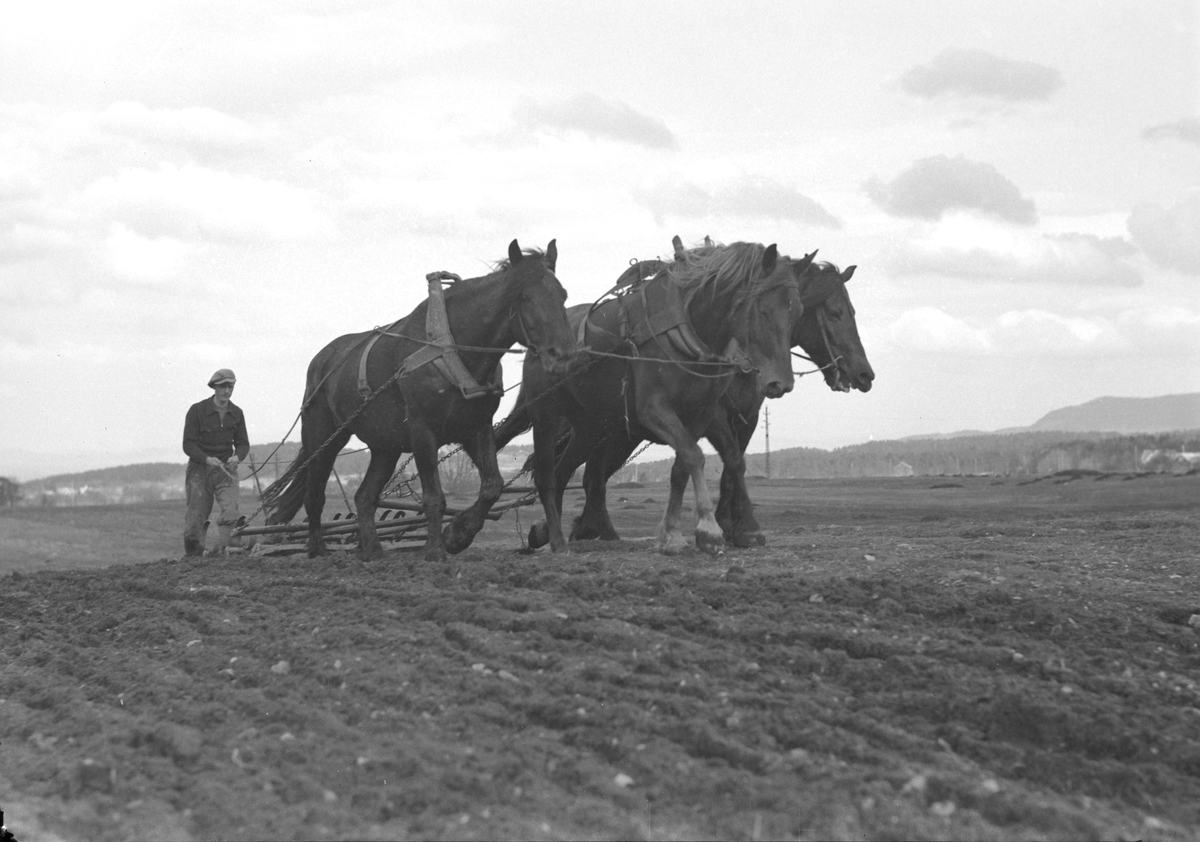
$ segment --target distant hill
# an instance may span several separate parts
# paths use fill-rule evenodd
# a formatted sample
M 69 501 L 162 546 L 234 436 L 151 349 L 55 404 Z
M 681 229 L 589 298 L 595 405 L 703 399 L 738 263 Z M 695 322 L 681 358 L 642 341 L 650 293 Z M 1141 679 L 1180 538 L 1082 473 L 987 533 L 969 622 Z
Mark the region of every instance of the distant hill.
M 1200 392 L 1147 398 L 1103 397 L 1075 406 L 1061 408 L 1050 412 L 1032 424 L 1028 429 L 1041 431 L 1048 430 L 1082 432 L 1159 433 L 1200 428 Z
M 905 437 L 900 441 L 940 440 L 991 435 L 1048 431 L 1071 432 L 1097 432 L 1129 434 L 1174 432 L 1200 429 L 1200 392 L 1147 398 L 1102 397 L 1082 404 L 1053 410 L 1029 426 L 1005 428 L 993 431 L 965 430 L 948 433 L 924 434 Z

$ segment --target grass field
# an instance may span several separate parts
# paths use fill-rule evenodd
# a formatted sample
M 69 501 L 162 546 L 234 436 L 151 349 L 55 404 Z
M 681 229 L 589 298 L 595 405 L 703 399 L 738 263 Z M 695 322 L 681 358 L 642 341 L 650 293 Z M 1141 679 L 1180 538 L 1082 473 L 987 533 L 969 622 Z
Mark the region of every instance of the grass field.
M 624 541 L 573 544 L 570 556 L 519 552 L 533 508 L 488 525 L 472 547 L 443 565 L 425 564 L 419 550 L 397 550 L 369 565 L 342 551 L 314 561 L 302 556 L 178 561 L 181 505 L 7 510 L 0 514 L 0 804 L 19 839 L 412 838 L 1200 839 L 1200 510 L 1200 477 L 1065 475 L 1022 482 L 981 477 L 759 482 L 750 489 L 769 540 L 766 548 L 664 557 L 650 541 L 667 493 L 661 486 L 612 490 L 610 508 Z

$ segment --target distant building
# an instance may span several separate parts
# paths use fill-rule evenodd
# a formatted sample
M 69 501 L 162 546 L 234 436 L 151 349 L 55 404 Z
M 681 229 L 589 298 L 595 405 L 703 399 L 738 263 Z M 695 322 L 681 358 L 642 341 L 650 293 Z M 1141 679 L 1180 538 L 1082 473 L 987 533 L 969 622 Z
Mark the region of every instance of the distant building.
M 914 470 L 911 465 L 904 461 L 899 461 L 893 468 L 892 475 L 896 477 L 906 477 L 914 475 Z
M 1185 473 L 1194 468 L 1200 467 L 1200 452 L 1194 452 L 1160 449 L 1145 449 L 1139 456 L 1139 466 L 1144 471 L 1162 473 L 1166 472 L 1179 473 Z

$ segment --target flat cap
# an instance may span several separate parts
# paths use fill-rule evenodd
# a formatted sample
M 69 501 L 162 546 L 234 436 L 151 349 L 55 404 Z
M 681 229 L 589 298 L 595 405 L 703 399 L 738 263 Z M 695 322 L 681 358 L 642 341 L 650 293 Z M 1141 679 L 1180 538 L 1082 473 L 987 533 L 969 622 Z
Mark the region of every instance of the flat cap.
M 218 369 L 208 381 L 208 387 L 214 387 L 221 384 L 227 383 L 232 384 L 236 384 L 236 378 L 234 372 L 229 369 Z

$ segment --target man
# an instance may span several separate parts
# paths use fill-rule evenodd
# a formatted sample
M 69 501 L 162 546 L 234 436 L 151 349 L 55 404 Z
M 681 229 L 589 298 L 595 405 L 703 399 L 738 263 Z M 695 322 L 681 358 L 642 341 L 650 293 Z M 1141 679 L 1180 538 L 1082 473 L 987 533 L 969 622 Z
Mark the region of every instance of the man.
M 204 524 L 212 510 L 215 498 L 220 510 L 217 539 L 209 555 L 224 555 L 239 516 L 238 509 L 239 497 L 238 466 L 249 454 L 249 444 L 243 411 L 230 400 L 237 379 L 231 369 L 220 369 L 213 374 L 207 383 L 214 391 L 214 395 L 191 406 L 186 415 L 182 448 L 189 458 L 185 484 L 187 505 L 184 536 L 185 556 L 201 556 L 204 552 Z

